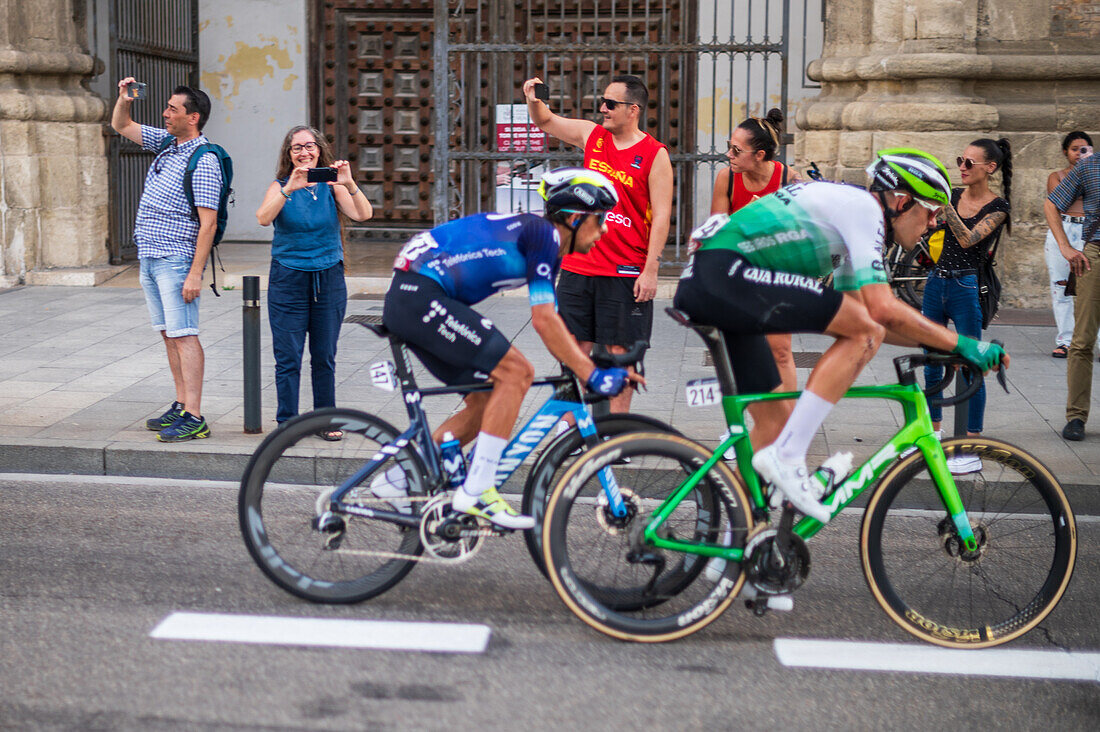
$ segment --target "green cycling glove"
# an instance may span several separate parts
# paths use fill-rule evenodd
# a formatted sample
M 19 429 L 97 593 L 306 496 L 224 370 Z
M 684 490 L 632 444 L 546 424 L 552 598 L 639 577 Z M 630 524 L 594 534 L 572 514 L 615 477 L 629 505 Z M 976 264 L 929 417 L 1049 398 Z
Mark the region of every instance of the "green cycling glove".
M 952 352 L 977 365 L 984 373 L 1001 364 L 1006 353 L 1000 345 L 994 343 L 977 340 L 963 335 L 959 335 L 958 342 Z

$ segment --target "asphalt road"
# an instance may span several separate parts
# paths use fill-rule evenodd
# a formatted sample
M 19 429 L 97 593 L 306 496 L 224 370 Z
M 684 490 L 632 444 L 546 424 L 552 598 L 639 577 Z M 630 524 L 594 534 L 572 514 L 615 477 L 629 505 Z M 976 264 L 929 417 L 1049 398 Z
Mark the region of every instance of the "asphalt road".
M 896 629 L 872 600 L 858 566 L 856 520 L 844 517 L 812 541 L 813 575 L 795 597 L 794 612 L 755 617 L 738 604 L 701 633 L 675 643 L 656 646 L 620 643 L 597 634 L 571 615 L 532 565 L 519 537 L 491 541 L 470 563 L 456 567 L 420 566 L 389 594 L 350 608 L 312 605 L 280 591 L 252 564 L 238 533 L 234 485 L 137 479 L 29 477 L 0 480 L 0 729 L 421 729 L 486 728 L 705 729 L 778 728 L 940 729 L 950 727 L 1018 729 L 1094 729 L 1100 714 L 1100 684 L 1093 682 L 790 668 L 778 662 L 773 642 L 779 638 L 809 638 L 923 645 Z M 154 639 L 149 634 L 166 616 L 179 611 L 326 618 L 485 623 L 493 634 L 482 654 L 449 654 Z M 1007 648 L 1100 652 L 1096 607 L 1100 598 L 1100 521 L 1079 516 L 1080 551 L 1073 582 L 1059 607 L 1042 626 Z

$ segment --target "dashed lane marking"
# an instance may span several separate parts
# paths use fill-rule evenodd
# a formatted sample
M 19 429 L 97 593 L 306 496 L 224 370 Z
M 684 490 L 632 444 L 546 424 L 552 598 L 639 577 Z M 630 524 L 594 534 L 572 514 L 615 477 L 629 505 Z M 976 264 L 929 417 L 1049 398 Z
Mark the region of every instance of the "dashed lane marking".
M 332 619 L 204 613 L 175 612 L 160 622 L 149 635 L 157 639 L 244 643 L 257 644 L 454 653 L 484 653 L 492 631 L 487 625 L 471 624 Z
M 779 638 L 773 642 L 777 659 L 785 666 L 792 667 L 984 676 L 1100 682 L 1100 653 L 1095 652 L 1010 649 L 953 649 L 915 645 Z

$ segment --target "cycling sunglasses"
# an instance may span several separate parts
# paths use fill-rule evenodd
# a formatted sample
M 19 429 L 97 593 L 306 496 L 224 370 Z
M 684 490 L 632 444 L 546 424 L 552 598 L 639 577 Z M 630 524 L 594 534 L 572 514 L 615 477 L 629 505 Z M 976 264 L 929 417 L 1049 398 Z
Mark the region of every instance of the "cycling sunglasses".
M 561 209 L 565 213 L 578 213 L 584 215 L 589 215 L 595 217 L 598 226 L 602 226 L 604 223 L 609 213 L 608 211 L 594 212 L 566 209 Z M 583 219 L 578 222 L 577 226 L 579 226 Z
M 603 97 L 597 98 L 597 110 L 602 106 L 606 105 L 609 111 L 613 111 L 618 105 L 637 106 L 633 103 L 624 101 L 619 101 Z

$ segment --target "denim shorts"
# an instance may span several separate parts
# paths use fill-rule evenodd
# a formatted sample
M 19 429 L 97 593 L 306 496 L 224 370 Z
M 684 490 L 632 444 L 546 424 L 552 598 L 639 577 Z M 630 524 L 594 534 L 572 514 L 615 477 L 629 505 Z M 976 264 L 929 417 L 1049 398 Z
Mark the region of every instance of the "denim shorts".
M 192 261 L 190 257 L 176 255 L 160 258 L 140 258 L 140 281 L 144 291 L 153 329 L 165 332 L 165 336 L 174 338 L 199 334 L 199 297 L 188 303 L 183 300 L 182 287 L 191 267 Z

